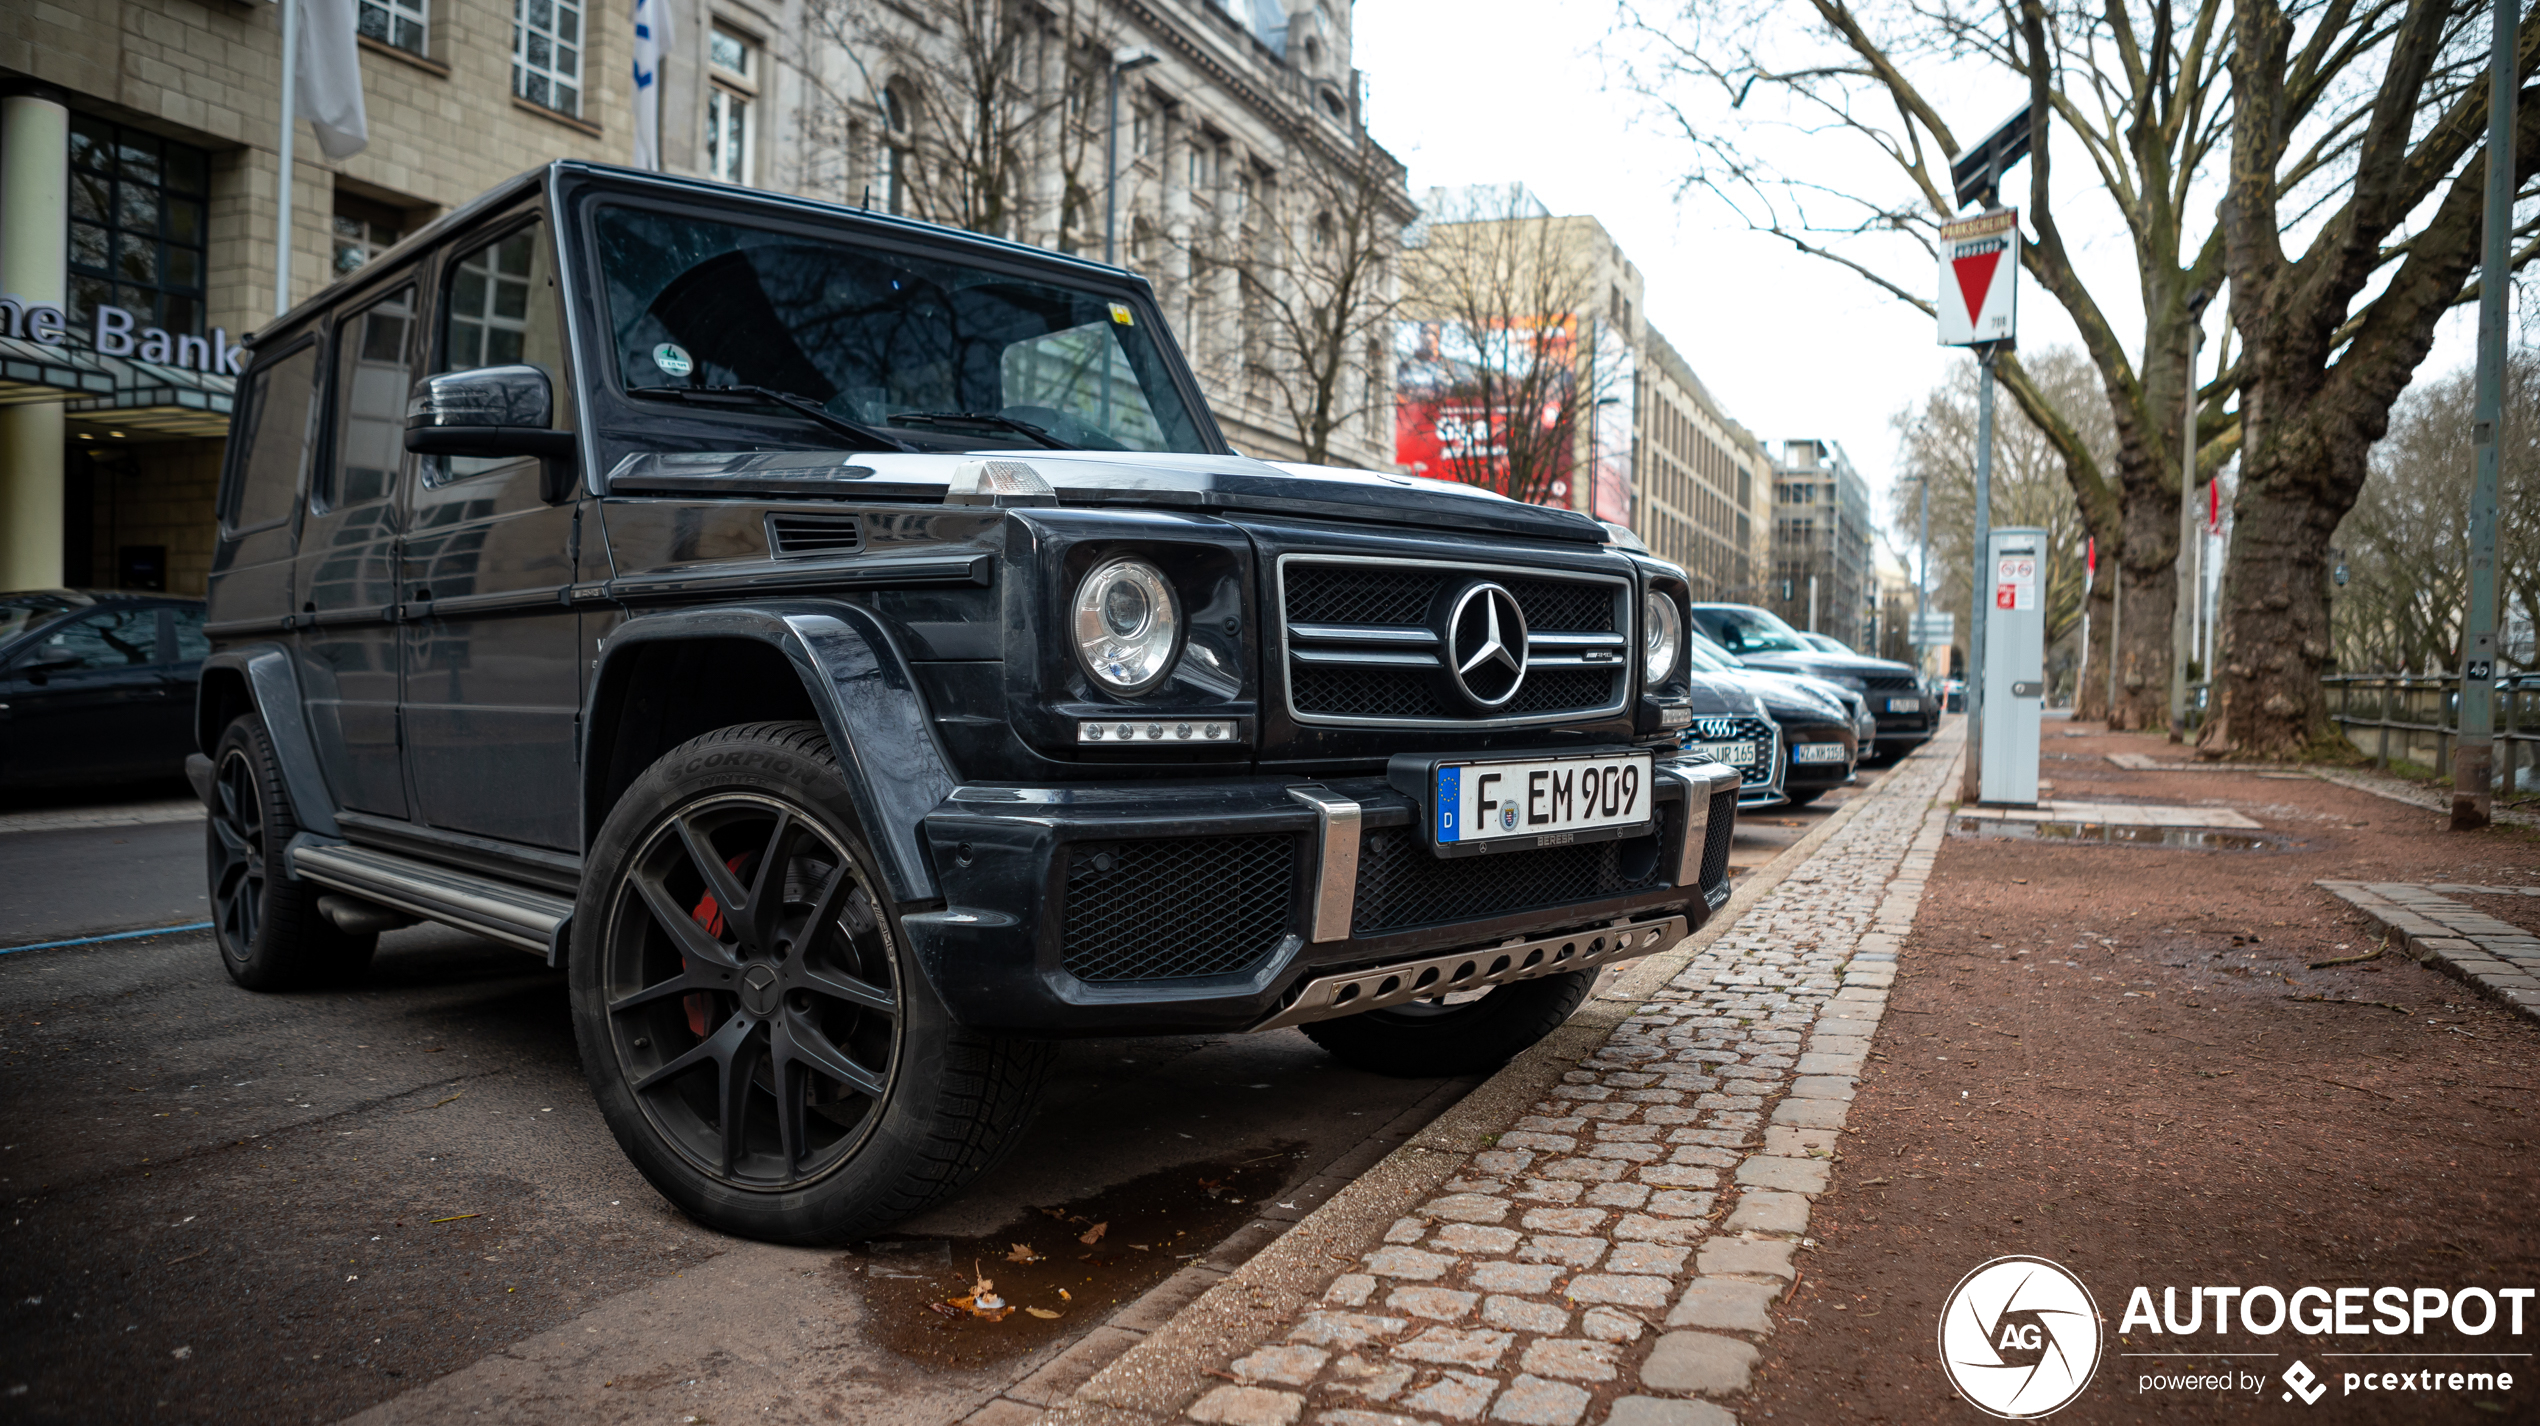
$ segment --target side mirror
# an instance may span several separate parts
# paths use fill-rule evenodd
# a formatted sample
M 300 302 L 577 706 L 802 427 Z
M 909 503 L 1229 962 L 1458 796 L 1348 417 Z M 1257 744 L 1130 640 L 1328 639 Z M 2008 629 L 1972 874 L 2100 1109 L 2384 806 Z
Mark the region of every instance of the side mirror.
M 415 453 L 499 459 L 525 457 L 569 462 L 577 449 L 572 433 L 552 430 L 553 399 L 547 373 L 530 365 L 507 365 L 451 372 L 425 378 L 413 387 L 408 405 L 405 447 Z

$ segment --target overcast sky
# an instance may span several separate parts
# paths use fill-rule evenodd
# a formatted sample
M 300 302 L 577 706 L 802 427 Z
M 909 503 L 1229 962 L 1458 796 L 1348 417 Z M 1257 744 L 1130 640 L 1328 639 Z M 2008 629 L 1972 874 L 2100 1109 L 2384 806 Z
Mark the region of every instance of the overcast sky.
M 1522 181 L 1556 213 L 1586 213 L 1600 219 L 1646 277 L 1646 313 L 1735 417 L 1768 443 L 1805 435 L 1840 441 L 1871 485 L 1875 513 L 1884 521 L 1897 446 L 1888 421 L 1970 357 L 1936 345 L 1931 321 L 1857 277 L 1747 230 L 1714 201 L 1672 196 L 1688 165 L 1685 139 L 1660 134 L 1642 118 L 1643 101 L 1609 84 L 1597 47 L 1616 14 L 1611 0 L 1356 0 L 1353 60 L 1367 76 L 1369 128 L 1410 166 L 1412 187 Z M 2061 179 L 2087 171 L 2058 145 L 2058 214 L 2103 303 L 2131 305 L 2130 259 L 2111 210 L 2090 213 Z M 2075 343 L 2074 329 L 2059 308 L 2024 280 L 2018 321 L 2023 348 Z M 2436 375 L 2469 362 L 2474 321 L 2465 308 L 2447 319 L 2423 374 Z M 1967 113 L 1948 116 L 1963 137 L 1988 131 L 2016 105 L 2016 94 L 1961 96 Z M 2112 309 L 2119 333 L 2139 332 L 2139 316 Z M 2025 190 L 2024 168 L 2011 186 Z

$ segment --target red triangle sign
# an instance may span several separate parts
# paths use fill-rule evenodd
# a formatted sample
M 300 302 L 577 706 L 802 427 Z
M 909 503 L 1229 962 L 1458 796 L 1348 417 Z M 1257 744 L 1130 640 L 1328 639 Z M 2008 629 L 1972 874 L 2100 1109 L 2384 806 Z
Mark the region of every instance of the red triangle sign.
M 1952 262 L 1971 324 L 1979 321 L 1990 286 L 2003 253 L 1998 249 L 1994 251 L 1953 258 Z

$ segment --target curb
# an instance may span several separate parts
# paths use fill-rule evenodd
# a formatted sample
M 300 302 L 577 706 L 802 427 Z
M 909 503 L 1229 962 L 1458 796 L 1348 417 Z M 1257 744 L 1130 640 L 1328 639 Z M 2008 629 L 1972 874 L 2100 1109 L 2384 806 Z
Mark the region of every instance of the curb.
M 2369 883 L 2323 880 L 2314 883 L 2349 904 L 2398 938 L 2405 952 L 2526 1018 L 2540 1021 L 2540 937 L 2490 917 L 2441 893 L 2473 890 L 2453 884 Z M 2524 889 L 2479 887 L 2478 892 L 2511 894 Z

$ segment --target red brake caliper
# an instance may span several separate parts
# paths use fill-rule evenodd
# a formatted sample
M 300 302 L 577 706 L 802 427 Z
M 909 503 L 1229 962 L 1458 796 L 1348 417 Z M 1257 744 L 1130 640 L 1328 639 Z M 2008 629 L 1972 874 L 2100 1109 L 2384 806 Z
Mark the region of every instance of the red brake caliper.
M 725 916 L 712 891 L 708 890 L 692 912 L 692 919 L 711 935 L 720 938 L 725 928 Z M 704 991 L 684 996 L 682 1002 L 691 1032 L 702 1039 L 706 1033 L 706 1024 L 710 998 Z M 726 868 L 737 876 L 749 854 L 745 853 L 729 858 Z M 683 968 L 687 965 L 683 956 Z

